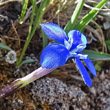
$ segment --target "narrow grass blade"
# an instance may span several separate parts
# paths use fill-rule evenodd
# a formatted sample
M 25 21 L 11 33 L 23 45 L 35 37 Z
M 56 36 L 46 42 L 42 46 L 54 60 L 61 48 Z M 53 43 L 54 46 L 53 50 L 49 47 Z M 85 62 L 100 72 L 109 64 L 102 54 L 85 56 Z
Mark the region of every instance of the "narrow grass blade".
M 42 32 L 43 44 L 43 50 L 48 44 L 48 38 L 46 34 L 45 34 L 43 30 L 41 30 Z
M 0 48 L 4 49 L 9 51 L 12 50 L 11 48 L 1 43 L 0 44 Z
M 37 27 L 41 22 L 42 21 L 42 17 L 45 11 L 45 10 L 50 2 L 50 0 L 43 0 L 40 5 L 38 12 L 36 14 L 36 18 L 34 26 L 31 34 L 30 39 L 31 39 L 34 34 Z
M 80 20 L 81 21 L 72 28 L 75 29 L 76 29 L 81 31 L 94 17 L 98 14 L 99 10 L 93 10 L 95 9 L 92 10 Z M 98 8 L 100 9 L 109 1 L 107 0 L 103 0 L 94 8 Z
M 30 31 L 30 35 L 29 33 L 28 36 L 26 40 L 26 43 L 25 44 L 22 52 L 21 55 L 16 64 L 19 66 L 25 53 L 30 42 L 39 24 L 41 23 L 43 15 L 45 11 L 45 10 L 50 2 L 50 0 L 43 0 L 41 3 L 39 8 L 37 12 L 35 11 L 36 12 L 36 16 L 34 24 L 31 32 Z
M 83 7 L 83 5 L 85 1 L 86 0 L 79 0 L 74 12 L 73 13 L 70 20 L 66 25 L 64 29 L 67 34 L 70 30 L 72 30 L 78 18 Z
M 23 4 L 21 14 L 20 20 L 19 21 L 21 25 L 22 23 L 27 9 L 28 4 L 28 0 L 23 0 Z
M 20 66 L 23 66 L 21 65 L 26 64 L 35 62 L 35 60 L 34 60 L 30 58 L 31 59 L 27 59 L 23 61 L 22 62 Z
M 89 58 L 95 60 L 102 60 L 106 61 L 110 60 L 110 55 L 106 53 L 94 51 L 92 50 L 84 50 L 83 53 L 88 55 Z
M 31 20 L 29 28 L 29 37 L 31 33 L 31 32 L 34 19 L 35 12 L 36 6 L 36 0 L 33 0 L 32 3 L 33 8 L 32 9 Z

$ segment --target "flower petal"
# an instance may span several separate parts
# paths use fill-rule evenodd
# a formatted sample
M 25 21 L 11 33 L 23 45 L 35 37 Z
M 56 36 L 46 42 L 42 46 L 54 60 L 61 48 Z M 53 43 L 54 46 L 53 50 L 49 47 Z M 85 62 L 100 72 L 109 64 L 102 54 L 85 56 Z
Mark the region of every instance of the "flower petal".
M 93 64 L 89 58 L 87 56 L 87 59 L 83 59 L 90 72 L 96 77 L 96 70 Z
M 84 81 L 86 85 L 90 87 L 92 84 L 91 78 L 90 77 L 86 69 L 82 63 L 79 58 L 75 58 L 76 63 L 79 70 Z
M 76 53 L 71 51 L 70 54 L 69 58 L 73 58 L 78 57 L 80 59 L 87 59 L 88 55 L 80 53 Z
M 79 31 L 78 30 L 72 30 L 68 33 L 68 37 L 69 37 L 69 42 L 71 45 L 70 51 L 72 51 L 72 50 L 76 52 L 79 52 L 82 51 L 83 49 L 85 49 L 87 43 L 86 37 Z M 75 50 L 74 50 L 75 49 Z
M 69 56 L 69 51 L 65 48 L 66 47 L 62 45 L 57 43 L 53 43 L 53 44 L 48 45 L 42 52 L 41 56 L 40 61 L 42 67 L 48 69 L 55 68 L 61 66 L 65 64 Z
M 48 37 L 60 43 L 64 44 L 64 40 L 68 40 L 68 39 L 65 32 L 61 27 L 56 24 L 52 23 L 42 23 L 44 24 L 40 24 L 43 30 Z

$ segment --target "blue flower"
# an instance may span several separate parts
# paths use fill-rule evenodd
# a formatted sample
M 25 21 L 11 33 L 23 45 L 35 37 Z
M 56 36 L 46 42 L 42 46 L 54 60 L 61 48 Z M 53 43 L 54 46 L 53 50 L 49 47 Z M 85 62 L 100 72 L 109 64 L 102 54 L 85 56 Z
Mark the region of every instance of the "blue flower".
M 81 53 L 80 52 L 86 48 L 87 41 L 85 36 L 80 32 L 77 30 L 71 30 L 68 34 L 68 38 L 65 32 L 61 27 L 56 24 L 52 23 L 42 23 L 41 26 L 46 35 L 50 38 L 60 43 L 53 43 L 47 46 L 42 52 L 40 61 L 42 68 L 50 69 L 55 68 L 56 68 L 65 64 L 68 59 L 76 58 L 75 59 L 75 61 L 78 68 L 85 83 L 86 84 L 90 87 L 92 84 L 91 78 L 90 77 L 86 69 L 83 64 L 80 60 L 81 59 L 82 59 L 91 73 L 96 77 L 96 71 L 94 66 L 91 61 L 88 57 L 88 56 Z

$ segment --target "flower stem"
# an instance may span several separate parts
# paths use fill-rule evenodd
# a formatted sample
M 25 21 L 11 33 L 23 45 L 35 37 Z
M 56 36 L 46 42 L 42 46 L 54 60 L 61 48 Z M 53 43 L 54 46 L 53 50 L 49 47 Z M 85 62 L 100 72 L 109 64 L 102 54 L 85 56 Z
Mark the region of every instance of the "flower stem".
M 4 86 L 0 91 L 0 99 L 2 99 L 10 95 L 15 92 L 19 89 L 22 88 L 32 82 L 35 81 L 35 80 L 40 78 L 46 75 L 56 69 L 57 68 L 49 69 L 48 69 L 40 67 L 40 68 L 37 69 L 31 73 L 26 76 L 22 78 L 20 78 L 14 81 L 9 85 Z
M 15 80 L 17 81 L 16 85 L 23 84 L 18 88 L 21 88 L 36 80 L 37 79 L 38 79 L 46 75 L 51 72 L 55 69 L 57 68 L 49 69 L 48 69 L 40 67 L 41 68 L 39 68 L 28 75 L 22 78 Z

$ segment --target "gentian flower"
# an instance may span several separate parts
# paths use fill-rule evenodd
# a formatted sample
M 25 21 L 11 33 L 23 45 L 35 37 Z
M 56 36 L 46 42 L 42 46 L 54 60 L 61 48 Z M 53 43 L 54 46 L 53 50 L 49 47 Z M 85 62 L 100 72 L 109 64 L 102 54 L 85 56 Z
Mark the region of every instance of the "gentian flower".
M 40 78 L 56 69 L 56 68 L 65 64 L 67 60 L 74 58 L 77 66 L 86 85 L 90 87 L 92 84 L 91 78 L 90 77 L 86 69 L 83 64 L 80 60 L 81 59 L 84 61 L 87 67 L 94 76 L 96 76 L 96 71 L 94 66 L 91 61 L 88 57 L 88 56 L 80 52 L 86 48 L 87 41 L 86 38 L 82 33 L 77 30 L 71 30 L 68 34 L 68 38 L 64 30 L 56 24 L 52 23 L 43 23 L 45 24 L 41 24 L 41 26 L 46 35 L 50 38 L 60 43 L 53 43 L 47 46 L 42 52 L 40 61 L 41 65 L 41 67 L 35 70 L 29 74 L 24 77 L 18 79 L 12 82 L 11 85 L 8 85 L 1 89 L 0 94 L 0 99 L 3 98 L 4 98 L 12 93 L 17 90 Z
M 94 66 L 91 61 L 88 57 L 88 55 L 84 55 L 84 54 L 80 52 L 83 51 L 86 47 L 87 42 L 86 38 L 80 31 L 76 30 L 72 30 L 68 33 L 68 37 L 67 37 L 66 33 L 61 27 L 56 24 L 52 23 L 42 23 L 41 26 L 46 35 L 50 38 L 54 40 L 59 43 L 53 43 L 47 46 L 42 52 L 40 60 L 41 66 L 43 68 L 49 69 L 56 68 L 65 64 L 67 60 L 74 58 L 77 66 L 86 85 L 90 87 L 92 84 L 92 82 L 90 77 L 86 69 L 83 64 L 80 60 L 81 59 L 82 59 L 91 73 L 96 77 L 96 71 Z

